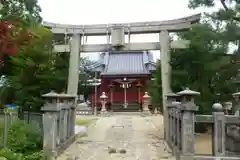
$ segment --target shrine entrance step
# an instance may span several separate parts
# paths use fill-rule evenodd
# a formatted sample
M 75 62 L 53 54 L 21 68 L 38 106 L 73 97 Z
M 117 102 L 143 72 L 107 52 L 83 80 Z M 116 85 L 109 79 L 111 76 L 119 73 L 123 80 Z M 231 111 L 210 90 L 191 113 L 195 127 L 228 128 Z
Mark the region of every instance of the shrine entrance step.
M 128 105 L 125 109 L 123 105 L 124 104 L 112 104 L 112 108 L 113 112 L 139 112 L 140 107 L 141 108 L 140 104 L 128 104 Z
M 141 116 L 142 114 L 142 113 L 138 111 L 139 112 L 113 112 L 112 115 L 114 116 L 115 115 L 128 116 Z

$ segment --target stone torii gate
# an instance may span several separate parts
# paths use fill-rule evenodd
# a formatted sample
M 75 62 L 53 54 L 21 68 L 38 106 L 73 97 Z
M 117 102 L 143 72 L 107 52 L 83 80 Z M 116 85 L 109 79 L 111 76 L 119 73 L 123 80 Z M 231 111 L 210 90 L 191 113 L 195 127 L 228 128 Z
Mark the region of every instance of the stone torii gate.
M 55 37 L 54 39 L 65 43 L 54 44 L 53 48 L 54 52 L 70 52 L 69 68 L 68 85 L 67 92 L 70 94 L 77 94 L 77 90 L 79 78 L 79 58 L 81 52 L 107 52 L 112 50 L 129 51 L 136 51 L 157 50 L 161 50 L 161 68 L 163 100 L 163 108 L 165 112 L 167 100 L 165 95 L 171 92 L 170 84 L 171 78 L 171 67 L 169 63 L 170 59 L 170 48 L 184 48 L 188 47 L 189 41 L 185 40 L 171 41 L 170 40 L 169 32 L 177 32 L 189 29 L 193 23 L 199 22 L 201 15 L 197 14 L 191 16 L 173 20 L 160 21 L 148 22 L 124 23 L 120 24 L 110 24 L 88 25 L 72 25 L 60 24 L 44 22 L 44 26 L 50 28 Z M 130 40 L 131 35 L 136 34 L 149 34 L 152 33 L 159 33 L 159 42 L 151 42 L 135 43 L 131 43 Z M 84 44 L 83 38 L 90 36 L 107 36 L 107 44 Z M 125 35 L 128 35 L 128 41 L 129 42 L 125 43 Z M 66 38 L 71 35 L 71 39 L 69 42 Z M 163 117 L 167 118 L 166 116 Z

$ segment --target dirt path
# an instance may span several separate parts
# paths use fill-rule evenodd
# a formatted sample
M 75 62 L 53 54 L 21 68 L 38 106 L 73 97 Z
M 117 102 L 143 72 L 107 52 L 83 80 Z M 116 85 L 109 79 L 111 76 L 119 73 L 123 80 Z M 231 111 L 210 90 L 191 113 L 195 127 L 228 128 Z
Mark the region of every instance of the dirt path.
M 131 116 L 126 116 L 116 115 L 111 117 L 100 117 L 95 126 L 88 131 L 88 136 L 79 138 L 77 138 L 76 142 L 67 149 L 62 156 L 57 159 L 62 160 L 70 159 L 83 160 L 146 160 L 153 160 L 170 159 L 174 159 L 171 154 L 162 136 L 161 129 L 156 127 L 161 127 L 161 125 L 155 126 L 156 122 L 162 122 L 162 117 L 158 116 L 142 117 L 137 115 Z

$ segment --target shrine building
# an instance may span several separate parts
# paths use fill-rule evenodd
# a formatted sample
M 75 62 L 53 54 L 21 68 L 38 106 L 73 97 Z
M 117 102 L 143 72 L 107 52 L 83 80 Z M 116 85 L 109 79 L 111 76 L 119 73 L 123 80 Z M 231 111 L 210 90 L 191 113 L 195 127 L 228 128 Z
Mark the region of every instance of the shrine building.
M 99 60 L 89 67 L 88 71 L 96 73 L 97 78 L 101 79 L 101 83 L 97 89 L 97 95 L 93 92 L 91 96 L 92 104 L 96 104 L 95 99 L 100 96 L 102 92 L 106 92 L 106 94 L 111 105 L 113 111 L 119 111 L 117 110 L 126 111 L 135 111 L 139 109 L 141 101 L 141 97 L 143 96 L 144 92 L 148 91 L 148 85 L 153 73 L 156 69 L 156 64 L 154 61 L 152 53 L 147 51 L 111 51 L 109 52 L 101 53 Z M 100 98 L 97 98 L 98 103 Z

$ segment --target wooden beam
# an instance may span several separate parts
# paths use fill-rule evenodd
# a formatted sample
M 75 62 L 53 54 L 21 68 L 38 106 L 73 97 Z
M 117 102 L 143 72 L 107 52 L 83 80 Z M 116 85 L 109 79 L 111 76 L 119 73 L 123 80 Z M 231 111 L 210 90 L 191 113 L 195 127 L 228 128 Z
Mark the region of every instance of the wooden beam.
M 141 43 L 125 43 L 125 46 L 120 50 L 123 51 L 137 51 L 156 50 L 160 50 L 160 42 L 143 42 Z M 104 52 L 110 50 L 111 50 L 112 46 L 111 44 L 107 45 L 108 44 L 89 44 L 87 45 L 81 45 L 80 50 L 82 52 Z M 177 40 L 179 41 L 174 41 L 170 43 L 171 48 L 187 48 L 189 44 L 189 41 L 187 40 Z M 70 52 L 70 48 L 69 45 L 54 45 L 54 52 Z

